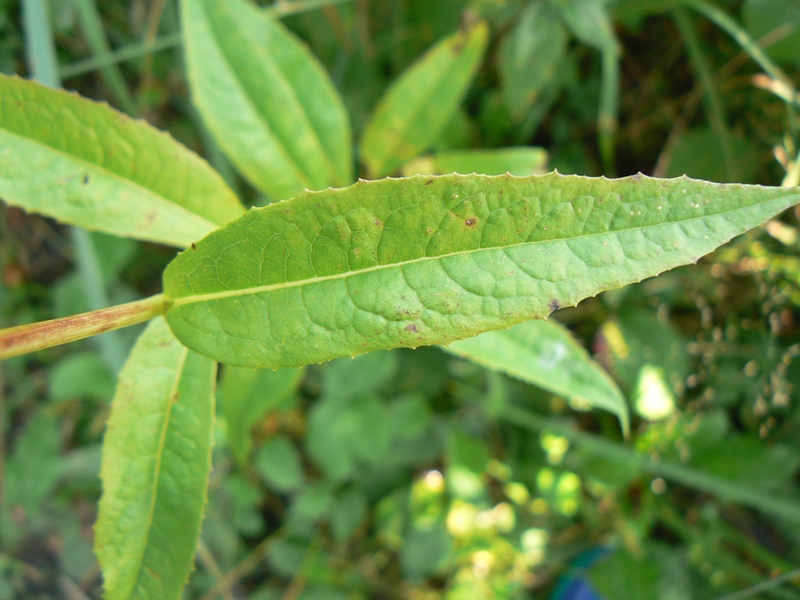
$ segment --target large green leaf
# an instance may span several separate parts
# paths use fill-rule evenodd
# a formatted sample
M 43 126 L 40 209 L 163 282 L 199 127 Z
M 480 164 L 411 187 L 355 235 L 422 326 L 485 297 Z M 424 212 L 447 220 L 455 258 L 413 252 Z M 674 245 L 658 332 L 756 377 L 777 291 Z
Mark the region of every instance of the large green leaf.
M 322 67 L 305 45 L 265 12 L 242 0 L 182 0 L 183 33 L 193 97 L 207 126 L 230 159 L 254 185 L 277 199 L 289 198 L 303 190 L 349 185 L 352 181 L 352 153 L 349 121 L 339 95 Z
M 174 337 L 163 319 L 158 318 L 151 323 L 139 339 L 121 373 L 104 442 L 101 473 L 103 491 L 96 528 L 96 552 L 103 570 L 106 598 L 110 600 L 136 598 L 178 599 L 191 571 L 205 505 L 207 483 L 211 468 L 215 363 L 185 348 Z
M 118 235 L 185 247 L 243 213 L 244 209 L 219 175 L 203 160 L 179 144 L 168 135 L 101 104 L 18 78 L 0 76 L 0 188 L 0 196 L 8 203 L 64 222 Z
M 444 349 L 452 353 L 469 359 L 490 369 L 504 373 L 570 399 L 580 399 L 592 406 L 608 410 L 617 416 L 624 432 L 629 432 L 629 415 L 627 403 L 618 387 L 606 372 L 587 353 L 566 328 L 555 321 L 532 320 L 515 326 L 507 330 L 490 331 L 469 339 L 454 342 Z
M 361 156 L 371 178 L 376 178 L 394 173 L 404 164 L 433 145 L 441 135 L 467 91 L 481 61 L 488 39 L 488 28 L 484 22 L 478 21 L 438 43 L 410 68 L 393 84 L 377 107 L 364 133 L 361 145 Z
M 684 178 L 665 180 L 636 175 L 619 181 L 553 174 L 537 177 L 429 176 L 361 182 L 346 189 L 302 194 L 293 200 L 256 209 L 179 255 L 165 270 L 166 318 L 179 339 L 193 349 L 227 363 L 256 367 L 294 366 L 386 348 L 439 344 L 540 317 L 608 289 L 619 287 L 698 259 L 734 236 L 761 223 L 800 200 L 798 189 L 713 184 Z

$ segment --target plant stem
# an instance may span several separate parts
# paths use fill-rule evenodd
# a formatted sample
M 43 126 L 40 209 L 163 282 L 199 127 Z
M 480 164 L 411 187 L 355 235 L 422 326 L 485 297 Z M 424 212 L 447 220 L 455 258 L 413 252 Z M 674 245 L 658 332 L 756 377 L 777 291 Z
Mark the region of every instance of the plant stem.
M 531 412 L 512 406 L 506 406 L 499 411 L 499 417 L 526 429 L 539 432 L 546 430 L 552 431 L 566 438 L 575 444 L 591 450 L 595 455 L 636 465 L 641 471 L 670 480 L 682 485 L 713 494 L 722 499 L 760 510 L 767 514 L 794 524 L 800 523 L 800 506 L 795 500 L 788 498 L 774 497 L 747 486 L 723 479 L 675 462 L 657 459 L 639 454 L 628 448 L 601 437 L 579 431 L 565 424 L 539 416 Z
M 0 330 L 0 360 L 68 343 L 110 331 L 138 324 L 164 314 L 167 304 L 163 295 L 159 294 L 145 299 L 121 305 L 88 312 L 77 315 Z

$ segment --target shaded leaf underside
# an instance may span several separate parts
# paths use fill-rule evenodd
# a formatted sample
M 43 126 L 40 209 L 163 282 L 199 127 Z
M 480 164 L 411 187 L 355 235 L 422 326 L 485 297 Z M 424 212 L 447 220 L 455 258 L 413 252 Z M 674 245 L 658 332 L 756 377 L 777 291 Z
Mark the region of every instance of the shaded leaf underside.
M 445 343 L 534 318 L 544 318 L 558 308 L 693 261 L 738 234 L 761 223 L 799 200 L 796 190 L 705 183 L 686 179 L 660 180 L 641 176 L 610 180 L 551 174 L 532 178 L 472 176 L 419 177 L 359 183 L 347 189 L 302 194 L 293 200 L 254 210 L 177 257 L 165 272 L 165 295 L 170 303 L 166 316 L 177 337 L 191 348 L 226 363 L 255 367 L 296 366 L 379 349 Z

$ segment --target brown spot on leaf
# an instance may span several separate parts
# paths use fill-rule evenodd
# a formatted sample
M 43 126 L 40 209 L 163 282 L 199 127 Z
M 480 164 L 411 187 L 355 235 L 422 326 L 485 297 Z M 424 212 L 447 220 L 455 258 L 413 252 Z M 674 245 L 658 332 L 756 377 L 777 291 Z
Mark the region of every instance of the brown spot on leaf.
M 196 249 L 197 248 L 196 243 L 191 243 L 191 247 L 192 249 Z
M 551 313 L 561 308 L 561 304 L 556 298 L 550 300 L 548 305 Z
M 377 227 L 381 227 L 383 225 L 381 221 L 379 219 L 375 219 L 374 222 L 374 223 Z
M 428 180 L 425 184 L 427 186 L 432 184 L 433 182 L 434 184 L 434 179 L 432 179 Z
M 409 332 L 417 333 L 418 331 L 416 325 L 412 323 L 412 324 L 407 325 L 405 328 L 406 331 L 411 331 Z
M 465 225 L 468 227 L 472 227 L 476 224 L 477 220 L 474 218 L 468 218 L 467 220 L 466 218 Z

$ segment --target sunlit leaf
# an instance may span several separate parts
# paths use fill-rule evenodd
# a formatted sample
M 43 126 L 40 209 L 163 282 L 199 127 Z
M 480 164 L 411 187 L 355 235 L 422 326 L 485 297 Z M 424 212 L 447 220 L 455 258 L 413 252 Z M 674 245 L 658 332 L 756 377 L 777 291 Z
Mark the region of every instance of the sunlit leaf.
M 164 272 L 167 321 L 183 344 L 225 363 L 255 367 L 295 366 L 386 348 L 441 344 L 540 317 L 608 289 L 619 287 L 698 259 L 729 239 L 761 223 L 800 200 L 799 190 L 738 185 L 720 185 L 686 179 L 661 180 L 640 176 L 611 180 L 552 174 L 540 177 L 430 176 L 359 183 L 347 189 L 302 194 L 293 200 L 256 209 L 179 255 Z
M 394 173 L 405 163 L 432 146 L 440 136 L 460 104 L 480 64 L 488 39 L 488 28 L 484 22 L 478 21 L 438 43 L 404 73 L 389 89 L 375 110 L 363 136 L 361 147 L 361 156 L 371 178 L 377 178 Z
M 184 247 L 243 213 L 244 209 L 219 175 L 202 159 L 179 144 L 168 135 L 101 104 L 74 95 L 20 79 L 0 76 L 0 185 L 0 195 L 7 203 L 72 224 L 121 236 L 153 241 Z
M 470 339 L 454 342 L 444 349 L 496 371 L 500 371 L 569 399 L 580 399 L 592 406 L 610 411 L 617 416 L 625 433 L 629 430 L 628 406 L 621 392 L 606 372 L 587 353 L 576 341 L 568 330 L 555 321 L 534 320 L 519 324 L 507 330 L 491 331 Z
M 352 156 L 349 120 L 337 91 L 322 67 L 306 46 L 267 13 L 242 0 L 181 0 L 183 32 L 193 99 L 210 131 L 238 169 L 257 187 L 277 199 L 289 198 L 303 190 L 349 185 L 352 181 Z
M 213 425 L 213 392 L 216 369 L 214 362 L 187 349 L 174 338 L 164 320 L 160 318 L 153 321 L 139 339 L 121 373 L 104 442 L 101 475 L 103 490 L 95 532 L 95 547 L 104 575 L 105 597 L 110 600 L 136 598 L 178 599 L 191 571 L 206 500 L 206 489 L 210 472 Z

